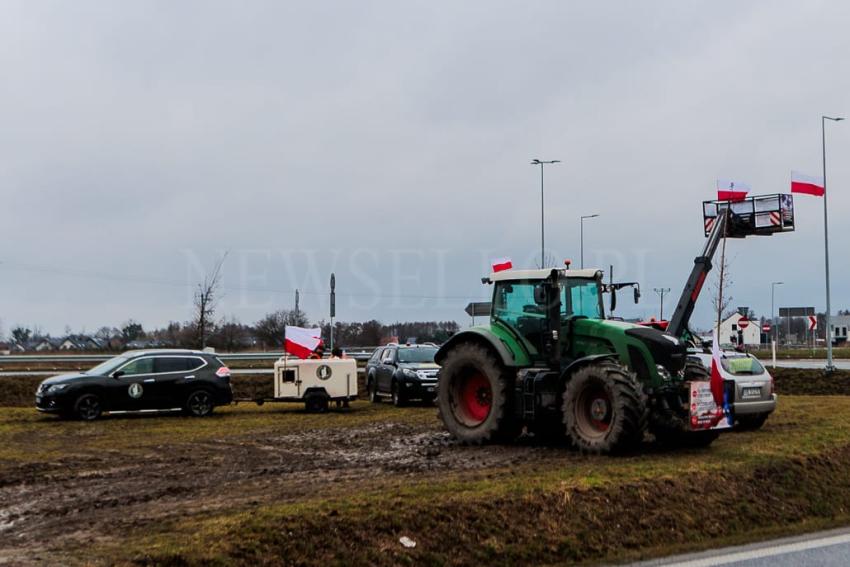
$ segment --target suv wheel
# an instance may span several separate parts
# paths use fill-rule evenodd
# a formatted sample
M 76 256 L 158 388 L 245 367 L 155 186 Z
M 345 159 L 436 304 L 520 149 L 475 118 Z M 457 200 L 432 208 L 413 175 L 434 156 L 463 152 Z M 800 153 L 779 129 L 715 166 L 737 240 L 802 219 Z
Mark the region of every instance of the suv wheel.
M 191 393 L 188 398 L 184 409 L 187 414 L 196 417 L 204 417 L 209 415 L 213 412 L 214 406 L 213 398 L 211 394 L 204 390 L 198 390 Z
M 102 413 L 102 407 L 100 399 L 96 394 L 82 394 L 76 401 L 74 405 L 73 415 L 78 418 L 85 421 L 93 421 L 100 417 Z
M 391 397 L 393 405 L 397 407 L 402 407 L 406 405 L 406 401 L 401 391 L 397 382 L 393 382 L 391 390 Z

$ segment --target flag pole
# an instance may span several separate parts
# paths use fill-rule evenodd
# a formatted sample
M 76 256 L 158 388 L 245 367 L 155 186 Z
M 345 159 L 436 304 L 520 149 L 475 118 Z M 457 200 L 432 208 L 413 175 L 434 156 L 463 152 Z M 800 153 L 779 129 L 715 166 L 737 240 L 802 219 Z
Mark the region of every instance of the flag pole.
M 825 122 L 828 118 L 833 121 L 839 121 L 843 118 L 833 118 L 822 115 L 822 153 L 823 175 L 824 193 L 823 197 L 824 201 L 824 237 L 825 271 L 826 307 L 825 335 L 827 346 L 827 357 L 826 372 L 833 372 L 835 368 L 833 361 L 831 318 L 830 283 L 829 251 L 828 240 L 828 204 L 827 200 L 828 196 L 826 178 L 826 153 L 825 130 Z

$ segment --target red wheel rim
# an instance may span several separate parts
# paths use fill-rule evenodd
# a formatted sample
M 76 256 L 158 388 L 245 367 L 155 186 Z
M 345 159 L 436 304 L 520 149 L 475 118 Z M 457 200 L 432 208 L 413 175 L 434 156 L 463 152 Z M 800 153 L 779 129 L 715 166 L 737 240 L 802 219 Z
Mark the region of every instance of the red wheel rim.
M 605 435 L 611 425 L 613 416 L 613 407 L 611 399 L 608 393 L 603 387 L 598 386 L 589 388 L 579 397 L 577 410 L 578 423 L 580 428 L 584 430 L 586 435 L 594 437 Z
M 458 392 L 458 397 L 457 404 L 467 423 L 472 426 L 478 425 L 484 422 L 489 415 L 492 407 L 492 391 L 489 380 L 481 372 L 476 372 L 463 379 Z

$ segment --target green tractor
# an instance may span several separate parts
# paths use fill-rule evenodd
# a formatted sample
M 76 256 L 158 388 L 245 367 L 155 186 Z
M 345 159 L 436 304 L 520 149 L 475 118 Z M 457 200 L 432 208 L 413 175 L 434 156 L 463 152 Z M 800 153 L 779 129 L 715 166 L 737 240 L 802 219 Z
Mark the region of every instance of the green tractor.
M 699 361 L 688 357 L 688 323 L 720 239 L 793 230 L 793 214 L 779 208 L 791 196 L 754 198 L 728 208 L 723 202 L 704 203 L 708 239 L 702 254 L 698 256 L 667 331 L 605 318 L 603 295 L 607 292 L 615 303 L 617 284 L 604 284 L 602 271 L 565 269 L 507 270 L 491 274 L 482 281 L 493 286 L 490 322 L 458 333 L 442 346 L 435 357 L 441 367 L 438 386 L 438 409 L 448 431 L 461 442 L 475 444 L 492 441 L 511 441 L 525 429 L 536 436 L 565 439 L 585 453 L 606 454 L 628 451 L 641 442 L 647 429 L 662 443 L 680 446 L 708 446 L 718 435 L 718 431 L 694 420 L 691 407 L 698 383 L 705 386 L 711 377 Z M 783 219 L 781 227 L 768 226 L 762 218 L 774 202 Z

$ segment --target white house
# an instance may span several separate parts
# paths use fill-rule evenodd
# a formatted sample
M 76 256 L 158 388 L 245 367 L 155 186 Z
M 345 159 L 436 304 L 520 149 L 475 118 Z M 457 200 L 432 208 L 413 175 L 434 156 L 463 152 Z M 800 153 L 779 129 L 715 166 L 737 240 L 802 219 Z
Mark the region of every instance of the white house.
M 835 343 L 846 343 L 848 340 L 848 329 L 850 329 L 850 316 L 846 315 L 831 316 L 832 338 Z
M 738 312 L 721 322 L 719 334 L 720 345 L 738 344 L 739 330 L 740 329 L 739 322 L 743 317 Z M 761 341 L 761 327 L 758 320 L 752 321 L 752 319 L 743 331 L 743 341 L 746 346 L 759 346 Z

